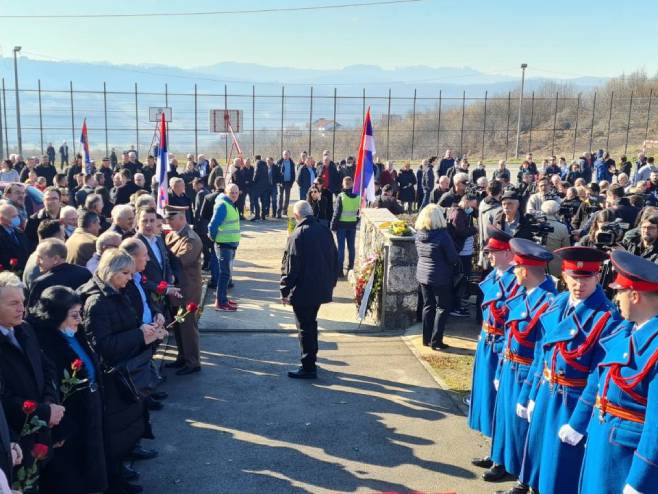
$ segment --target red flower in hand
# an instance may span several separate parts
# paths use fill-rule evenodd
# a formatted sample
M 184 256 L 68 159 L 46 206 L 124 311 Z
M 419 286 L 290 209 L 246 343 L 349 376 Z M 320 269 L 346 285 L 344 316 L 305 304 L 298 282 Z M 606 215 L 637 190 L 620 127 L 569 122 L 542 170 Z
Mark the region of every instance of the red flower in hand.
M 76 359 L 72 362 L 71 367 L 72 371 L 77 372 L 82 369 L 83 365 L 84 365 L 82 360 L 78 358 L 79 359 Z
M 141 280 L 142 283 L 146 283 L 147 281 L 147 277 L 144 275 L 142 275 Z
M 199 308 L 198 304 L 191 302 L 189 302 L 186 307 L 186 311 L 189 313 L 195 313 Z
M 9 262 L 10 267 L 14 268 L 18 266 L 19 262 L 20 261 L 16 258 L 11 258 Z
M 162 281 L 157 285 L 156 289 L 156 293 L 160 295 L 165 295 L 167 290 L 169 286 L 167 282 L 163 281 Z
M 36 443 L 32 449 L 32 455 L 35 459 L 37 461 L 41 461 L 45 459 L 47 457 L 49 450 L 48 446 L 44 444 L 40 443 Z
M 38 405 L 35 401 L 29 400 L 25 400 L 22 406 L 23 411 L 26 415 L 30 415 L 35 412 L 38 406 Z

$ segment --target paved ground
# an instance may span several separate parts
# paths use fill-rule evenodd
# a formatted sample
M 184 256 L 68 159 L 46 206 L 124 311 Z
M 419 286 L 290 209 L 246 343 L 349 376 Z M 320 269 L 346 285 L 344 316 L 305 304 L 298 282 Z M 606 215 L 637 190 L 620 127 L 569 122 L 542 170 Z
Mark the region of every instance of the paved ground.
M 477 493 L 494 491 L 478 479 L 479 471 L 469 464 L 470 457 L 488 452 L 487 443 L 466 428 L 464 416 L 449 394 L 441 390 L 431 375 L 412 353 L 401 335 L 351 331 L 357 328 L 348 286 L 338 287 L 338 302 L 323 309 L 320 349 L 320 378 L 313 382 L 298 382 L 285 377 L 285 372 L 296 364 L 299 350 L 295 333 L 286 330 L 294 325 L 290 311 L 277 303 L 278 264 L 285 236 L 283 223 L 271 222 L 248 228 L 236 266 L 236 293 L 242 306 L 238 313 L 220 316 L 207 306 L 202 319 L 203 373 L 182 378 L 169 373 L 164 389 L 171 393 L 164 410 L 153 416 L 157 439 L 149 444 L 160 450 L 160 458 L 139 465 L 147 492 L 175 493 L 316 493 L 433 492 Z

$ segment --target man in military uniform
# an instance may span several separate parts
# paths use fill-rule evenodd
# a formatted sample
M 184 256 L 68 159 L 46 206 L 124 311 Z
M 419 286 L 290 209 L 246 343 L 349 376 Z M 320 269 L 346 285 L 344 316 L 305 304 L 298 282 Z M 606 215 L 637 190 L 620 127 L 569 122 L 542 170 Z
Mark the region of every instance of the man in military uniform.
M 598 249 L 587 247 L 565 247 L 554 252 L 562 258 L 563 278 L 569 290 L 556 296 L 548 309 L 539 319 L 545 335 L 541 345 L 541 356 L 534 359 L 517 406 L 517 414 L 530 422 L 520 480 L 542 494 L 562 494 L 576 492 L 584 450 L 582 444 L 576 447 L 562 443 L 558 436 L 559 428 L 569 421 L 589 377 L 603 357 L 603 352 L 598 343 L 600 339 L 608 336 L 621 321 L 616 308 L 606 297 L 599 283 L 599 274 L 602 262 L 607 258 L 606 254 Z
M 493 269 L 479 285 L 483 293 L 482 309 L 483 323 L 475 354 L 468 422 L 469 427 L 488 437 L 492 435 L 493 414 L 496 396 L 496 390 L 493 383 L 504 341 L 504 328 L 507 315 L 506 300 L 514 296 L 521 290 L 516 281 L 511 264 L 513 257 L 509 242 L 512 236 L 490 225 L 487 228 L 488 241 L 484 249 Z M 489 457 L 473 459 L 472 464 L 485 468 L 491 467 L 492 463 Z
M 611 287 L 617 290 L 616 297 L 622 316 L 626 320 L 612 336 L 601 341 L 605 355 L 590 379 L 569 422 L 561 428 L 559 433 L 561 441 L 577 447 L 583 442 L 583 436 L 587 433 L 587 445 L 580 478 L 579 493 L 612 493 L 635 494 L 656 492 L 658 488 L 658 426 L 656 411 L 658 396 L 658 295 L 658 264 L 623 251 L 614 251 L 611 255 L 612 263 L 618 274 Z
M 520 475 L 524 449 L 528 426 L 528 422 L 519 418 L 516 414 L 516 404 L 526 379 L 535 354 L 539 350 L 542 334 L 539 319 L 547 310 L 557 290 L 552 278 L 546 274 L 547 263 L 554 257 L 549 250 L 531 241 L 524 239 L 511 239 L 510 244 L 514 257 L 513 263 L 516 280 L 525 290 L 507 301 L 508 313 L 505 328 L 504 349 L 498 365 L 494 386 L 497 390 L 492 441 L 491 456 L 494 466 L 482 476 L 486 481 L 498 481 L 506 478 L 508 474 L 516 478 Z M 527 485 L 520 483 L 509 491 L 510 494 L 524 494 L 529 490 Z

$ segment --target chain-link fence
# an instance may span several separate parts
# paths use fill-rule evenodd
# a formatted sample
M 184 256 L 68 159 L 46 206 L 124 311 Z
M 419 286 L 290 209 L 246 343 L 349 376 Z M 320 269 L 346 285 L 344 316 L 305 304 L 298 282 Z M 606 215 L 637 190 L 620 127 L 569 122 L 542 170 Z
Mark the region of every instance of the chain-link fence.
M 282 87 L 280 92 L 258 92 L 255 85 L 251 91 L 231 92 L 229 86 L 219 93 L 198 92 L 196 84 L 190 92 L 169 92 L 166 85 L 161 92 L 141 92 L 135 83 L 133 91 L 117 91 L 105 86 L 99 91 L 77 90 L 72 82 L 64 89 L 45 88 L 39 80 L 34 87 L 19 87 L 20 125 L 16 113 L 16 90 L 2 79 L 0 156 L 21 151 L 25 155 L 43 153 L 50 142 L 57 149 L 65 139 L 73 151 L 78 150 L 82 123 L 86 117 L 92 154 L 96 157 L 132 148 L 142 155 L 150 151 L 156 137 L 155 123 L 149 121 L 149 107 L 172 107 L 174 117 L 168 128 L 170 153 L 204 153 L 222 160 L 228 158 L 231 141 L 226 135 L 209 132 L 209 110 L 225 108 L 243 110 L 243 127 L 237 136 L 245 155 L 279 156 L 283 149 L 291 149 L 295 155 L 304 149 L 317 157 L 326 148 L 339 159 L 357 152 L 365 109 L 371 108 L 377 153 L 379 159 L 410 160 L 441 154 L 449 147 L 458 155 L 468 153 L 471 160 L 508 158 L 516 155 L 517 125 L 520 119 L 518 154 L 533 152 L 575 157 L 584 151 L 602 148 L 618 153 L 635 151 L 658 130 L 656 105 L 651 92 L 639 94 L 617 94 L 605 90 L 580 94 L 571 92 L 548 94 L 525 93 L 522 101 L 518 92 L 493 95 L 456 94 L 417 97 L 416 89 L 401 97 L 386 89 L 381 94 L 341 95 L 337 88 Z

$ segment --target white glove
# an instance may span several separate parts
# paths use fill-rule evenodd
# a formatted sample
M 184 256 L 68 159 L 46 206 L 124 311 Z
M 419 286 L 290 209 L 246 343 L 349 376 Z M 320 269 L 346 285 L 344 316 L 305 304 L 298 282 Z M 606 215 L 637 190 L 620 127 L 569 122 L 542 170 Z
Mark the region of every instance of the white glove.
M 498 379 L 494 379 L 493 384 L 496 391 L 498 391 L 500 382 Z
M 527 420 L 528 418 L 528 409 L 519 403 L 517 403 L 516 408 L 516 415 L 521 418 Z
M 639 491 L 638 491 L 630 485 L 628 484 L 627 483 L 624 487 L 622 494 L 643 494 Z
M 582 439 L 585 436 L 574 429 L 568 424 L 564 424 L 559 430 L 558 435 L 561 441 L 572 446 L 576 446 Z
M 527 418 L 528 422 L 530 422 L 535 406 L 535 402 L 532 400 L 531 399 L 528 403 L 527 412 Z

